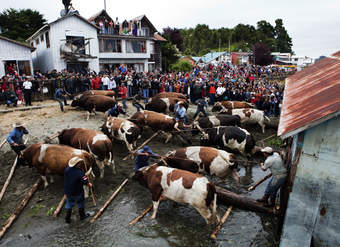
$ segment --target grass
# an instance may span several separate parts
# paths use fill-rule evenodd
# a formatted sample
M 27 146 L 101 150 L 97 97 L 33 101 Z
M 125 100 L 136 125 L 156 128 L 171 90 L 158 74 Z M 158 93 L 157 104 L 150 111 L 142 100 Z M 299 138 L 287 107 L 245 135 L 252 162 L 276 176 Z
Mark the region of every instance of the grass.
M 31 207 L 31 212 L 30 210 L 29 216 L 35 216 L 40 210 L 41 209 L 45 207 L 45 206 L 41 204 L 37 204 Z
M 5 214 L 1 215 L 1 219 L 7 220 L 11 215 L 10 213 L 3 213 Z
M 274 137 L 270 139 L 266 142 L 269 146 L 280 148 L 282 148 L 284 145 L 283 140 L 281 138 L 276 136 L 277 137 Z
M 47 210 L 46 214 L 47 216 L 51 216 L 54 212 L 57 207 L 55 204 L 54 206 L 53 206 Z

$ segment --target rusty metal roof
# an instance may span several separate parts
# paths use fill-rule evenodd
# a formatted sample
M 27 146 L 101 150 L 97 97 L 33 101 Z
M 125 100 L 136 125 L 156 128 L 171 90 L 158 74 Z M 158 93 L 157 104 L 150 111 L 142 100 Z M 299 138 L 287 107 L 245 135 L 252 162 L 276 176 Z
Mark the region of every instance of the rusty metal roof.
M 340 51 L 339 51 L 331 56 L 325 58 L 311 66 L 287 78 L 286 81 L 283 102 L 278 130 L 278 136 L 282 136 L 284 138 L 294 135 L 304 130 L 321 123 L 340 114 Z

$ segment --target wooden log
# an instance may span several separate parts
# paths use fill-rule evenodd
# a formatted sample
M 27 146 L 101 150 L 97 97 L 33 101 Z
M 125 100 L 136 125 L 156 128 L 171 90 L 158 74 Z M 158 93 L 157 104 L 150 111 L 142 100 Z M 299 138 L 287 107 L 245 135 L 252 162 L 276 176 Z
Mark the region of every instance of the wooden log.
M 123 158 L 123 160 L 127 160 L 130 156 L 134 155 L 137 151 L 149 143 L 152 139 L 158 135 L 161 131 L 160 130 L 155 133 L 149 138 L 141 145 L 135 150 L 130 153 L 130 154 Z
M 1 142 L 0 147 L 0 149 L 3 147 L 6 142 L 6 139 L 5 139 Z
M 213 239 L 216 239 L 216 236 L 222 227 L 223 225 L 226 221 L 232 209 L 232 205 L 231 207 L 230 205 L 226 212 L 222 218 L 220 222 L 212 233 L 210 237 Z
M 104 211 L 107 207 L 113 200 L 118 194 L 123 187 L 128 181 L 128 179 L 125 179 L 123 182 L 118 188 L 112 195 L 104 205 L 90 221 L 90 223 L 93 223 Z
M 0 193 L 0 203 L 8 186 L 14 173 L 17 163 L 17 161 L 18 157 L 16 157 L 14 162 L 12 166 L 9 174 L 6 180 Z M 25 145 L 27 143 L 29 138 L 27 138 L 24 142 Z
M 272 176 L 272 173 L 271 173 L 267 175 L 258 181 L 253 185 L 248 188 L 248 191 L 252 191 L 253 190 L 259 185 Z
M 53 214 L 53 217 L 57 217 L 66 201 L 66 195 L 64 195 L 58 205 L 56 209 Z
M 153 208 L 153 204 L 151 204 L 148 208 L 143 211 L 142 214 L 137 217 L 128 224 L 131 226 L 135 225 L 138 221 L 139 221 Z
M 39 178 L 33 186 L 27 193 L 23 200 L 22 201 L 17 207 L 12 214 L 7 220 L 4 224 L 0 230 L 0 240 L 4 235 L 6 231 L 7 231 L 14 221 L 16 219 L 27 204 L 30 199 L 37 189 L 39 185 L 41 182 L 41 178 Z
M 218 186 L 215 186 L 216 188 L 217 197 L 218 203 L 226 205 L 232 205 L 242 209 L 257 212 L 265 213 L 269 214 L 273 214 L 273 209 L 264 207 L 263 204 L 258 202 L 254 199 L 246 197 L 242 195 L 237 194 L 222 188 Z

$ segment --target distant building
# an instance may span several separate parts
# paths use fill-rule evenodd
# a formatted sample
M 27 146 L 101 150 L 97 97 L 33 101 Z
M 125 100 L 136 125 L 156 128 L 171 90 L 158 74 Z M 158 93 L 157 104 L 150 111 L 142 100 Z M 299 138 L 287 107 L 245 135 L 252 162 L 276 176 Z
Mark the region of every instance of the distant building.
M 249 58 L 251 54 L 252 53 L 246 52 L 232 52 L 231 55 L 231 63 L 234 64 L 247 64 L 251 61 L 249 61 Z
M 21 75 L 25 74 L 26 75 L 32 75 L 33 71 L 31 52 L 35 49 L 28 45 L 10 39 L 0 35 L 0 77 L 1 77 L 8 73 L 7 67 L 11 65 L 14 69 L 15 68 L 18 74 Z
M 55 69 L 59 71 L 65 69 L 78 72 L 93 71 L 99 72 L 105 70 L 113 70 L 121 64 L 125 64 L 129 67 L 133 67 L 137 72 L 146 71 L 161 70 L 161 52 L 160 43 L 166 40 L 158 34 L 156 29 L 147 18 L 143 15 L 128 21 L 119 22 L 118 19 L 114 20 L 107 14 L 104 9 L 88 20 L 79 15 L 78 12 L 72 12 L 41 28 L 27 40 L 32 45 L 37 48 L 33 54 L 33 60 L 34 68 L 43 72 L 49 71 Z
M 304 56 L 300 56 L 294 55 L 291 57 L 291 61 L 292 65 L 295 65 L 301 68 L 304 68 L 309 66 L 313 64 L 314 64 L 315 60 L 315 59 L 310 57 Z
M 278 131 L 278 135 L 285 139 L 291 137 L 288 142 L 287 166 L 291 169 L 287 179 L 287 187 L 282 196 L 284 203 L 281 207 L 286 210 L 280 246 L 340 246 L 340 211 L 339 207 L 340 203 L 340 108 L 340 50 L 338 52 L 301 71 L 286 79 L 285 90 Z
M 194 57 L 188 56 L 183 56 L 178 60 L 183 61 L 188 61 L 191 65 L 195 65 L 196 64 L 196 60 L 194 59 L 192 58 Z
M 290 65 L 292 64 L 291 59 L 291 55 L 292 57 L 291 53 L 284 53 L 276 52 L 272 52 L 271 55 L 273 56 L 274 62 L 275 64 L 284 65 Z
M 213 51 L 213 52 L 208 53 L 201 57 L 195 57 L 195 61 L 197 59 L 199 60 L 195 63 L 199 63 L 204 65 L 207 64 L 213 64 L 215 65 L 221 62 L 228 62 L 230 59 L 230 55 L 229 53 L 225 51 L 221 52 L 217 52 Z

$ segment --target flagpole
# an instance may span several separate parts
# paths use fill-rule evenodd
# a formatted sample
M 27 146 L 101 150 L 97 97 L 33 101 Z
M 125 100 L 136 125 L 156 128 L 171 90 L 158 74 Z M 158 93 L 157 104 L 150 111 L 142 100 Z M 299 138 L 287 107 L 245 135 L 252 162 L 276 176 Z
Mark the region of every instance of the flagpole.
M 106 0 L 104 0 L 104 9 L 106 12 Z

